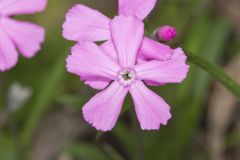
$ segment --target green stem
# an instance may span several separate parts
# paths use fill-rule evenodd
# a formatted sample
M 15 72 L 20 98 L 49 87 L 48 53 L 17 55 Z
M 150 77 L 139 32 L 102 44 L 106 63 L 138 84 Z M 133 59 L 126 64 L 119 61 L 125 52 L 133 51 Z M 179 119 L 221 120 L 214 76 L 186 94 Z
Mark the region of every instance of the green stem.
M 223 85 L 236 96 L 239 98 L 240 98 L 240 85 L 236 82 L 229 76 L 219 67 L 215 65 L 210 63 L 202 58 L 192 53 L 185 50 L 185 54 L 187 55 L 189 62 L 190 62 L 195 65 L 201 68 L 207 72 L 220 82 Z
M 107 143 L 106 142 L 103 146 L 103 150 L 112 158 L 110 159 L 117 160 L 124 160 L 124 159 L 112 146 Z
M 131 107 L 131 118 L 133 129 L 135 144 L 136 148 L 135 149 L 135 159 L 139 160 L 143 160 L 145 159 L 144 156 L 144 147 L 143 147 L 144 145 L 142 139 L 143 139 L 141 130 L 140 130 L 137 119 L 136 118 L 135 110 L 133 108 L 135 107 Z

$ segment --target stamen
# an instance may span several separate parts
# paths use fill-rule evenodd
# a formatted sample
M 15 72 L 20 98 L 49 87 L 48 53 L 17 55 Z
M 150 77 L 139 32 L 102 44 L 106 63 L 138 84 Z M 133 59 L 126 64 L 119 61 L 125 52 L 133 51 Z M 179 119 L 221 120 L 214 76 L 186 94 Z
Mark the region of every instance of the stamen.
M 126 87 L 131 85 L 131 84 L 135 82 L 135 71 L 131 69 L 123 69 L 123 70 L 119 72 L 119 81 L 122 85 Z
M 133 74 L 129 72 L 126 72 L 126 73 L 122 75 L 122 76 L 125 81 L 130 80 L 131 80 L 131 79 L 133 76 Z

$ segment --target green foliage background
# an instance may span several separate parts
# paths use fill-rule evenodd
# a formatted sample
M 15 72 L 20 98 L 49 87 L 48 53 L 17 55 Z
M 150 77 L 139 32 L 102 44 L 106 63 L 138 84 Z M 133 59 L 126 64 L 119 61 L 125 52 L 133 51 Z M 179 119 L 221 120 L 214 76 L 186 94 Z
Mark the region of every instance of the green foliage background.
M 113 17 L 117 12 L 117 5 L 116 0 L 50 0 L 47 8 L 43 13 L 39 13 L 34 15 L 22 16 L 16 17 L 19 19 L 29 20 L 37 23 L 45 27 L 46 31 L 46 40 L 37 56 L 30 60 L 25 59 L 21 57 L 17 66 L 8 72 L 0 73 L 0 112 L 5 110 L 7 93 L 10 86 L 13 82 L 18 82 L 33 89 L 33 97 L 13 115 L 5 127 L 0 130 L 0 160 L 10 160 L 27 159 L 34 137 L 37 131 L 37 126 L 43 117 L 51 108 L 57 104 L 65 107 L 69 107 L 80 112 L 82 106 L 96 91 L 92 90 L 79 81 L 79 78 L 66 72 L 65 63 L 65 59 L 70 50 L 70 47 L 75 43 L 64 40 L 61 34 L 65 14 L 70 7 L 77 3 L 82 3 L 99 10 L 110 17 Z M 129 97 L 123 108 L 128 110 L 123 113 L 113 131 L 107 134 L 114 135 L 120 141 L 122 146 L 127 152 L 127 159 L 119 151 L 119 147 L 115 150 L 106 151 L 97 145 L 94 139 L 89 141 L 78 141 L 70 145 L 65 146 L 59 153 L 63 153 L 79 159 L 82 158 L 92 160 L 124 159 L 149 160 L 173 160 L 190 159 L 194 160 L 209 159 L 207 144 L 199 144 L 195 139 L 198 135 L 198 131 L 205 127 L 204 120 L 206 116 L 205 112 L 208 98 L 211 93 L 212 79 L 206 72 L 192 65 L 191 66 L 190 73 L 185 81 L 180 85 L 169 85 L 162 87 L 151 88 L 164 98 L 172 107 L 173 118 L 165 128 L 164 126 L 158 131 L 139 131 L 134 114 L 131 114 L 131 109 L 132 103 Z M 232 38 L 233 31 L 231 22 L 226 18 L 221 15 L 215 14 L 213 9 L 214 3 L 200 0 L 159 0 L 157 7 L 145 21 L 147 28 L 147 33 L 150 34 L 159 26 L 167 24 L 175 26 L 179 34 L 176 41 L 184 48 L 215 64 L 221 65 L 234 56 L 239 50 L 239 41 Z M 133 120 L 126 120 L 126 117 L 134 117 Z M 98 133 L 100 137 L 105 136 Z

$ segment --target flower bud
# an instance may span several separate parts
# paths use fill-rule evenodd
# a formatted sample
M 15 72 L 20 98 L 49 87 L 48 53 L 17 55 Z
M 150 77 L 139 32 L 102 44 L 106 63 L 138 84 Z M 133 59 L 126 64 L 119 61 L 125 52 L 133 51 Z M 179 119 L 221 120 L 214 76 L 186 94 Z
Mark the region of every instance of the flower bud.
M 159 28 L 157 32 L 157 37 L 158 35 L 159 40 L 168 42 L 169 41 L 173 40 L 176 36 L 177 34 L 177 32 L 175 28 L 170 26 L 163 26 Z

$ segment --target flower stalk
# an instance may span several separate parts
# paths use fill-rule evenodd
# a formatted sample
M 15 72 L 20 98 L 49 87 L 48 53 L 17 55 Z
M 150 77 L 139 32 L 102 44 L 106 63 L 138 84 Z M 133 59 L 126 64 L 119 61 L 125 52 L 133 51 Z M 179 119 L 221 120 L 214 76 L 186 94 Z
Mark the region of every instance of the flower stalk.
M 188 58 L 188 61 L 204 70 L 214 77 L 217 80 L 229 90 L 233 94 L 237 97 L 240 98 L 240 85 L 235 81 L 228 75 L 219 67 L 211 63 L 210 63 L 204 59 L 188 51 L 184 50 L 184 51 Z

